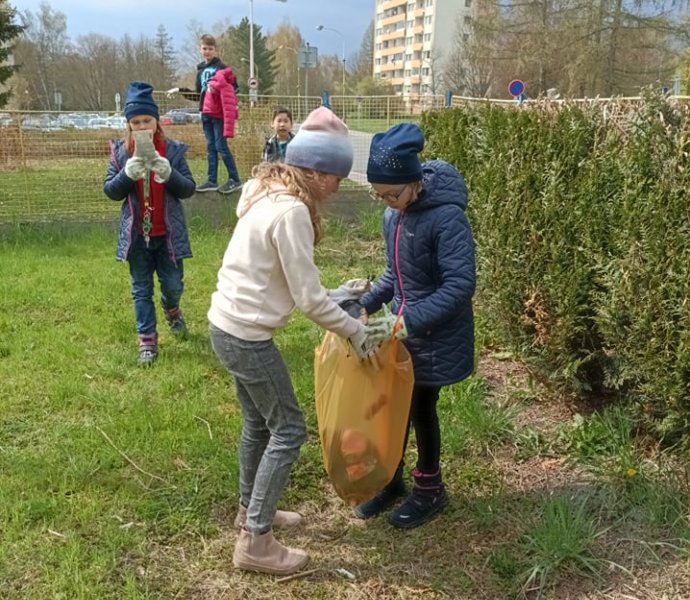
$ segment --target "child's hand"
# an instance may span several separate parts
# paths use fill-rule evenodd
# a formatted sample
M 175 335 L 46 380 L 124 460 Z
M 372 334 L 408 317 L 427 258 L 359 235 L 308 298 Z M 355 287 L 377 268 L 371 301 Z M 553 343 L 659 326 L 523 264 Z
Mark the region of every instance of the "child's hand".
M 168 159 L 156 153 L 156 157 L 151 162 L 151 169 L 154 173 L 154 180 L 158 183 L 164 183 L 168 181 L 171 175 L 172 168 Z
M 369 317 L 367 327 L 368 339 L 372 342 L 377 344 L 382 343 L 393 337 L 399 340 L 403 340 L 407 338 L 409 334 L 406 323 L 402 315 L 398 316 L 392 314 L 386 305 L 384 305 L 383 316 Z
M 126 175 L 131 179 L 135 181 L 143 178 L 145 174 L 146 170 L 146 165 L 144 159 L 141 157 L 132 157 L 127 160 L 124 168 Z

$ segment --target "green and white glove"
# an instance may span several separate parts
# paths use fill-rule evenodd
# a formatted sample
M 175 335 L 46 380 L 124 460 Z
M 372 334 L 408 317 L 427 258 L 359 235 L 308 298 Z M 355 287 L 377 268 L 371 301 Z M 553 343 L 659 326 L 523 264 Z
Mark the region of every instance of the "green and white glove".
M 124 168 L 126 175 L 131 179 L 135 181 L 143 178 L 146 172 L 146 165 L 144 159 L 141 157 L 132 157 L 127 160 Z
M 158 183 L 164 183 L 168 181 L 172 172 L 172 168 L 168 159 L 164 157 L 161 157 L 156 151 L 156 157 L 151 162 L 151 169 L 154 174 L 154 180 Z
M 368 340 L 377 344 L 380 344 L 394 337 L 399 340 L 405 340 L 408 336 L 408 330 L 403 316 L 393 315 L 385 304 L 383 310 L 383 316 L 378 316 L 370 317 L 367 324 Z
M 376 344 L 370 339 L 367 327 L 362 324 L 356 333 L 349 337 L 348 340 L 358 358 L 362 360 L 370 359 L 375 352 L 376 348 Z
M 367 279 L 361 278 L 348 280 L 337 288 L 328 290 L 327 291 L 332 300 L 338 304 L 350 300 L 357 300 L 366 292 L 371 288 L 371 282 Z

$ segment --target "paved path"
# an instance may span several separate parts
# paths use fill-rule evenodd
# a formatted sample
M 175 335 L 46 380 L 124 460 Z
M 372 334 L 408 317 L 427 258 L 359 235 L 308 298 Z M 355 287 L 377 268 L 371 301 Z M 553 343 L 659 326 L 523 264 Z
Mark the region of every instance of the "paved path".
M 350 131 L 350 137 L 352 138 L 354 149 L 354 160 L 352 170 L 348 178 L 362 185 L 367 185 L 366 170 L 370 145 L 373 134 L 369 133 L 354 131 Z

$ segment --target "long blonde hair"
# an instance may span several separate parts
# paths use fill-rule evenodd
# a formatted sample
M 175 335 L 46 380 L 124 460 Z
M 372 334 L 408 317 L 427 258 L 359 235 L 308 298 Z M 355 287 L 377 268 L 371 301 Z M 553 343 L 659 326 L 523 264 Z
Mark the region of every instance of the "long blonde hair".
M 320 172 L 284 164 L 280 162 L 262 162 L 252 169 L 252 177 L 258 184 L 252 197 L 247 199 L 241 218 L 261 196 L 262 192 L 266 192 L 269 197 L 276 183 L 280 184 L 289 194 L 297 198 L 308 208 L 314 234 L 314 243 L 317 244 L 322 238 L 322 217 L 320 208 L 321 204 L 318 200 L 318 180 L 321 175 Z

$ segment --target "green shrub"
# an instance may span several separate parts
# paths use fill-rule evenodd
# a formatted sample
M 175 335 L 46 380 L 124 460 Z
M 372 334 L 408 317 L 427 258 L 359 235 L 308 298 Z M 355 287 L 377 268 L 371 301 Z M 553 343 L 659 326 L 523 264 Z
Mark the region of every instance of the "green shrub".
M 469 212 L 477 243 L 478 285 L 477 302 L 498 338 L 521 351 L 555 383 L 582 394 L 607 393 L 641 402 L 658 432 L 670 441 L 690 431 L 690 302 L 690 217 L 686 191 L 690 186 L 687 155 L 690 142 L 690 110 L 650 93 L 640 102 L 627 106 L 621 102 L 558 105 L 545 103 L 510 108 L 487 104 L 424 114 L 422 125 L 427 134 L 426 157 L 443 158 L 456 165 L 466 178 L 470 192 Z

